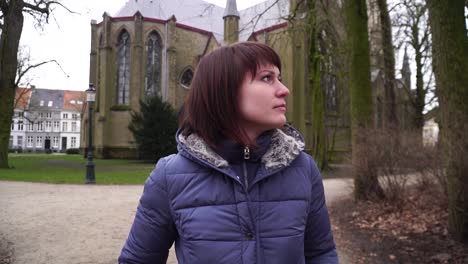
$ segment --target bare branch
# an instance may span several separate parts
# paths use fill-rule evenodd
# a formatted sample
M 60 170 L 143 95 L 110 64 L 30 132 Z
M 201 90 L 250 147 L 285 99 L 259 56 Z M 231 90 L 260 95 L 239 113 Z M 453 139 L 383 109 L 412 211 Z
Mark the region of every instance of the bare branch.
M 68 11 L 70 13 L 74 14 L 78 14 L 78 13 L 71 10 L 67 7 L 58 1 L 36 0 L 34 4 L 29 3 L 25 2 L 24 3 L 23 11 L 29 14 L 39 21 L 41 20 L 41 17 L 45 17 L 45 22 L 48 23 L 48 20 L 52 9 L 51 9 L 53 5 L 57 5 Z M 35 16 L 39 15 L 39 17 Z
M 41 62 L 36 64 L 30 65 L 25 69 L 21 71 L 18 75 L 17 79 L 15 83 L 15 87 L 17 87 L 19 84 L 23 76 L 28 72 L 33 69 L 52 62 L 56 63 L 58 66 L 67 77 L 69 77 L 58 62 L 54 59 L 55 60 L 50 60 Z
M 264 14 L 268 12 L 268 10 L 269 10 L 279 2 L 279 0 L 276 0 L 269 6 L 260 13 L 256 15 L 253 19 L 246 24 L 246 28 L 247 26 L 248 25 L 253 24 L 252 31 L 253 32 L 254 32 L 257 25 L 260 20 Z M 255 20 L 256 21 L 252 21 L 254 20 Z

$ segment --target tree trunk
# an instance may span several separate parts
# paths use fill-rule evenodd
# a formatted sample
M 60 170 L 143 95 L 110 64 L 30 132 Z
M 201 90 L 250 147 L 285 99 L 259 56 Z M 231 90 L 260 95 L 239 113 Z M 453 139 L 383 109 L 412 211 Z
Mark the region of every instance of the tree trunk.
M 426 94 L 426 89 L 424 88 L 423 73 L 423 55 L 421 51 L 421 45 L 414 45 L 415 51 L 416 73 L 416 85 L 415 112 L 416 110 L 415 117 L 415 127 L 421 136 L 422 138 L 422 131 L 424 124 L 424 116 L 423 112 L 426 104 L 425 102 Z M 419 33 L 418 26 L 417 28 L 417 24 L 415 28 L 416 33 L 413 33 L 414 37 L 418 37 Z M 414 40 L 418 40 L 417 38 Z
M 367 21 L 367 9 L 365 0 L 345 0 L 344 6 L 348 47 L 347 53 L 348 57 L 347 66 L 348 66 L 350 97 L 352 136 L 352 152 L 353 174 L 355 187 L 354 192 L 355 198 L 359 200 L 366 200 L 374 198 L 383 198 L 383 192 L 378 182 L 377 174 L 375 168 L 367 166 L 367 158 L 368 140 L 364 132 L 372 127 L 373 121 L 373 114 L 372 95 L 370 79 L 370 67 L 369 44 Z
M 323 93 L 320 81 L 321 74 L 320 69 L 320 58 L 318 52 L 318 44 L 316 2 L 315 0 L 307 1 L 308 9 L 308 22 L 306 26 L 307 30 L 308 42 L 308 79 L 310 88 L 308 93 L 309 99 L 312 105 L 310 116 L 311 125 L 310 134 L 311 140 L 310 144 L 311 150 L 311 154 L 317 163 L 318 167 L 322 170 L 327 167 L 328 155 L 327 136 L 325 126 L 325 113 Z
M 440 133 L 444 162 L 448 184 L 449 206 L 449 230 L 455 239 L 468 243 L 468 122 L 468 40 L 464 14 L 464 0 L 441 1 L 437 0 L 428 0 L 429 16 L 433 40 L 433 47 L 434 67 L 441 114 L 441 124 Z
M 377 3 L 379 10 L 381 25 L 382 42 L 384 66 L 383 72 L 384 72 L 385 105 L 385 116 L 386 116 L 384 124 L 388 127 L 392 129 L 398 127 L 398 119 L 396 106 L 395 83 L 395 62 L 393 45 L 392 28 L 390 17 L 389 15 L 387 1 L 385 0 L 377 0 Z
M 3 27 L 0 39 L 0 113 L 2 113 L 0 116 L 0 168 L 8 168 L 8 149 L 12 116 L 14 111 L 13 107 L 15 98 L 15 81 L 18 61 L 17 60 L 17 56 L 20 38 L 22 33 L 23 25 L 23 0 L 10 0 L 7 10 L 2 10 L 4 16 Z

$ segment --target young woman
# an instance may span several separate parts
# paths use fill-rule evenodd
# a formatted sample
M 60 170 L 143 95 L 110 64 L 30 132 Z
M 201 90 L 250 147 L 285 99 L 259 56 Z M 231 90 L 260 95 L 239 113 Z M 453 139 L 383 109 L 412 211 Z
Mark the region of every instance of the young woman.
M 281 64 L 279 56 L 269 47 L 263 44 L 251 42 L 242 42 L 229 46 L 221 47 L 200 60 L 180 120 L 180 128 L 176 136 L 179 153 L 160 159 L 146 183 L 131 231 L 119 258 L 119 263 L 166 263 L 168 252 L 174 241 L 178 264 L 212 264 L 230 263 L 287 264 L 316 263 L 330 264 L 339 263 L 330 226 L 321 177 L 313 159 L 303 151 L 304 147 L 303 139 L 297 130 L 286 124 L 286 100 L 289 90 L 281 83 Z

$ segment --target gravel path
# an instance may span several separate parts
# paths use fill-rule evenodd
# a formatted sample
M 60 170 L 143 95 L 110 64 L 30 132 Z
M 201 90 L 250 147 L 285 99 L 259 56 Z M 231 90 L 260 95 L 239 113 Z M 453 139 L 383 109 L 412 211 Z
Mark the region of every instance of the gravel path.
M 72 185 L 59 185 L 32 183 L 0 181 L 0 245 L 7 244 L 13 249 L 13 264 L 106 264 L 115 263 L 128 233 L 135 214 L 138 201 L 143 189 L 143 185 L 133 186 Z M 330 179 L 324 181 L 328 204 L 350 193 L 350 180 Z M 167 263 L 172 264 L 177 264 L 174 252 L 172 252 Z M 343 263 L 347 262 L 345 256 L 340 256 Z

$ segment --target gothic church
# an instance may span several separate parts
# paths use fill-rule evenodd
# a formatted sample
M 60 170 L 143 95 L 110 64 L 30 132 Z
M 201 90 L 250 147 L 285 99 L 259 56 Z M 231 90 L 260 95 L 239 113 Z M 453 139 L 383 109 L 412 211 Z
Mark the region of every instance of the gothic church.
M 283 65 L 282 77 L 291 92 L 288 98 L 288 120 L 303 133 L 308 142 L 307 132 L 311 124 L 310 119 L 311 107 L 306 97 L 308 87 L 307 64 L 307 42 L 303 30 L 298 30 L 304 16 L 299 9 L 294 9 L 295 19 L 291 19 L 292 8 L 301 0 L 269 0 L 243 10 L 237 10 L 236 0 L 227 0 L 226 8 L 222 8 L 201 0 L 129 0 L 114 16 L 104 13 L 102 22 L 91 20 L 90 83 L 95 84 L 97 91 L 93 117 L 95 154 L 99 158 L 137 158 L 136 144 L 131 133 L 127 128 L 131 117 L 130 112 L 139 110 L 139 100 L 152 95 L 159 95 L 176 109 L 180 108 L 187 94 L 193 73 L 200 58 L 211 51 L 223 45 L 245 40 L 262 42 L 271 46 L 280 54 Z M 321 83 L 325 99 L 326 126 L 333 148 L 329 150 L 337 161 L 350 151 L 349 98 L 340 73 L 344 60 L 337 51 L 345 45 L 344 21 L 336 13 L 340 13 L 341 1 L 321 1 L 325 12 L 318 17 L 321 32 L 319 41 L 320 51 L 326 58 L 321 75 Z M 373 37 L 371 29 L 371 44 L 377 52 L 373 59 L 376 63 L 372 72 L 372 80 L 375 92 L 374 101 L 378 105 L 378 98 L 383 89 L 378 62 L 379 52 L 378 34 Z M 87 139 L 86 131 L 82 131 L 81 146 L 85 146 Z M 402 92 L 399 96 L 402 105 L 407 105 L 405 96 Z M 376 22 L 370 20 L 369 29 L 377 28 Z M 408 115 L 403 111 L 400 115 Z

